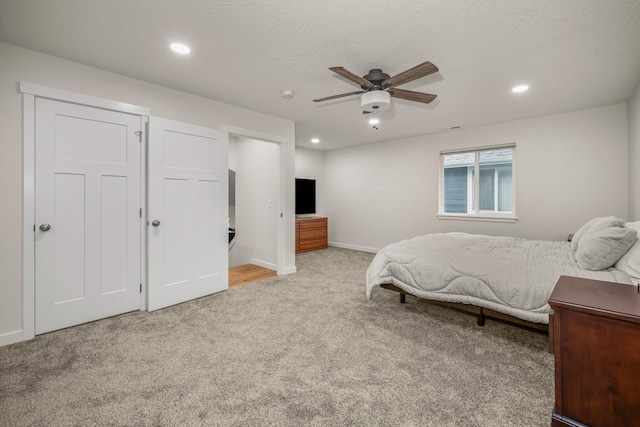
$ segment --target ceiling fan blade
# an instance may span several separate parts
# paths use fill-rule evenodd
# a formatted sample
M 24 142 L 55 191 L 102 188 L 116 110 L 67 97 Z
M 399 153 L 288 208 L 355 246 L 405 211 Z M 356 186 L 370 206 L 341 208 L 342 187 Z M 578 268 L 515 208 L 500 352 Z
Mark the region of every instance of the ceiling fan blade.
M 398 74 L 382 82 L 382 87 L 386 89 L 403 84 L 439 71 L 439 70 L 435 65 L 428 61 L 423 63 Z
M 355 91 L 357 92 L 342 93 L 344 94 L 335 95 L 317 99 L 314 99 L 313 102 L 320 102 L 343 97 L 355 95 L 364 93 L 364 91 Z
M 428 104 L 434 100 L 438 96 L 436 95 L 430 94 L 413 91 L 394 88 L 389 90 L 388 91 L 392 97 L 413 101 L 424 103 Z
M 372 87 L 372 83 L 360 76 L 356 75 L 343 67 L 330 67 L 329 69 L 334 72 L 340 75 L 357 84 L 364 89 L 368 89 Z

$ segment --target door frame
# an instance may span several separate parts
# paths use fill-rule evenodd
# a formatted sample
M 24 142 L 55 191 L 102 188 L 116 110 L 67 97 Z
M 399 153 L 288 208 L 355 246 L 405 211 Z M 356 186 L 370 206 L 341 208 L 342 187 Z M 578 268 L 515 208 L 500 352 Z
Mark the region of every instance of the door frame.
M 286 221 L 287 217 L 286 204 L 286 151 L 285 147 L 288 142 L 286 137 L 235 127 L 222 124 L 221 130 L 227 132 L 231 136 L 248 138 L 268 143 L 276 143 L 278 154 L 278 160 L 279 182 L 276 197 L 276 205 L 279 209 L 279 213 L 277 217 L 276 257 L 277 275 L 283 275 L 290 274 L 292 271 L 287 271 L 286 262 Z
M 141 176 L 140 189 L 142 213 L 140 220 L 141 224 L 140 246 L 141 256 L 141 282 L 146 284 L 146 260 L 144 254 L 146 225 L 144 221 L 146 216 L 146 132 L 150 109 L 145 107 L 81 94 L 23 82 L 19 82 L 19 90 L 23 95 L 23 273 L 23 340 L 29 340 L 35 338 L 35 241 L 34 237 L 35 227 L 35 125 L 36 116 L 35 107 L 36 98 L 42 98 L 96 108 L 115 111 L 140 116 L 143 131 L 145 135 L 141 135 Z M 144 285 L 141 297 L 141 309 L 145 309 L 143 303 L 147 292 Z

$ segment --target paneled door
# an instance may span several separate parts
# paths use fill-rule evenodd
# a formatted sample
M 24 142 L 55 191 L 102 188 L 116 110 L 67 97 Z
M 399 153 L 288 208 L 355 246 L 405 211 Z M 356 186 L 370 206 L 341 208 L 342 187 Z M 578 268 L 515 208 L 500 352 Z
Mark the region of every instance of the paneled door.
M 139 135 L 143 122 L 140 116 L 45 99 L 36 98 L 35 253 L 36 333 L 42 333 L 134 310 L 140 309 L 141 247 L 141 145 Z
M 155 117 L 151 117 L 149 123 L 148 168 L 148 210 L 147 233 L 148 265 L 148 310 L 154 310 L 228 289 L 228 136 L 225 132 Z

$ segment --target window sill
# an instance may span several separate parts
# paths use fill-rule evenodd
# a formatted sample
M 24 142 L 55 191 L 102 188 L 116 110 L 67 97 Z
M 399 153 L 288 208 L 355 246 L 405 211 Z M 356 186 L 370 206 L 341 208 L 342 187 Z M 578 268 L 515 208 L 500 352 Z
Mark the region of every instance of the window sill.
M 514 223 L 518 220 L 517 216 L 487 215 L 465 214 L 458 215 L 452 214 L 437 214 L 438 219 L 447 220 L 477 221 L 488 222 L 493 222 Z

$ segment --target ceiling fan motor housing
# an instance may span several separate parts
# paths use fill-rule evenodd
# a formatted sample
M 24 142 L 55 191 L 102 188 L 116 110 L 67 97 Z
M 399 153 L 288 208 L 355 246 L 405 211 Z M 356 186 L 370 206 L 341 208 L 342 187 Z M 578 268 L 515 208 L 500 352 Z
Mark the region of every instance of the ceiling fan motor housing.
M 365 92 L 361 97 L 361 106 L 362 110 L 367 112 L 380 111 L 384 110 L 390 107 L 390 93 L 383 90 L 371 90 L 373 91 Z
M 372 83 L 375 88 L 377 89 L 381 88 L 382 82 L 390 78 L 391 77 L 380 69 L 371 69 L 367 75 L 362 77 Z

